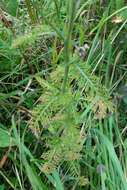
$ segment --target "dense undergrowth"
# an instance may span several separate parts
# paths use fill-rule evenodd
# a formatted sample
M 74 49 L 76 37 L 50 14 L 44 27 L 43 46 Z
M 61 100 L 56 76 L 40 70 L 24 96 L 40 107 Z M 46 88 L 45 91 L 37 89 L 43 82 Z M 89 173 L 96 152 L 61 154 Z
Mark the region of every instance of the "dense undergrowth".
M 0 5 L 0 115 L 0 190 L 20 189 L 23 190 L 29 189 L 38 190 L 71 190 L 127 190 L 127 139 L 126 141 L 127 91 L 126 77 L 127 71 L 126 56 L 127 50 L 127 8 L 125 0 L 89 0 L 84 2 L 83 0 L 48 0 L 1 0 Z

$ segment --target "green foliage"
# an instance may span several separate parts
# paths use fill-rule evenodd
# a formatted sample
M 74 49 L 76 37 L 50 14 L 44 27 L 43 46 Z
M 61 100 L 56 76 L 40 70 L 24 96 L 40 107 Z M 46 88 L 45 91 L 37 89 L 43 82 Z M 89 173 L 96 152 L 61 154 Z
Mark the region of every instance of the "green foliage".
M 17 49 L 15 50 L 10 50 L 10 46 L 12 42 L 12 36 L 9 30 L 5 28 L 4 29 L 2 25 L 0 25 L 0 37 L 1 35 L 0 44 L 0 72 L 2 75 L 2 72 L 10 71 L 10 72 L 14 70 L 14 69 L 20 61 L 21 59 L 19 51 Z
M 1 3 L 6 12 L 13 16 L 16 16 L 18 7 L 18 1 L 16 0 L 8 0 L 10 1 L 6 0 L 2 0 Z
M 12 118 L 12 123 L 14 134 L 15 140 L 19 148 L 24 167 L 25 167 L 25 171 L 24 171 L 26 175 L 27 175 L 33 189 L 42 190 L 49 190 L 49 189 L 46 184 L 44 184 L 42 180 L 41 179 L 41 178 L 37 173 L 34 165 L 30 165 L 28 161 L 27 160 L 27 156 L 33 160 L 35 160 L 33 156 L 24 144 L 23 139 L 20 139 L 19 135 L 18 137 L 18 134 L 15 123 L 14 118 Z M 53 185 L 54 187 L 55 185 L 56 189 L 61 189 L 61 190 L 63 189 L 62 185 L 60 181 L 59 175 L 57 171 L 54 171 L 52 176 L 46 174 L 46 175 L 49 180 Z M 40 170 L 41 168 L 41 167 L 36 161 L 35 164 Z
M 8 133 L 7 131 L 0 129 L 0 137 L 1 135 L 0 142 L 0 147 L 9 147 L 9 146 L 12 141 L 12 146 L 16 145 L 15 144 L 15 142 L 14 138 L 11 138 Z
M 24 36 L 22 36 L 15 40 L 12 45 L 11 48 L 15 48 L 20 45 L 26 45 L 26 44 L 34 42 L 37 38 L 37 37 L 47 35 L 55 35 L 55 33 L 51 31 L 50 27 L 46 25 L 39 25 L 35 27 L 32 32 L 31 32 Z
M 114 110 L 109 100 L 106 89 L 99 85 L 99 79 L 95 75 L 91 75 L 90 71 L 90 67 L 83 62 L 78 59 L 78 64 L 76 60 L 70 67 L 70 71 L 68 77 L 67 88 L 65 93 L 60 92 L 61 86 L 62 77 L 64 74 L 64 64 L 60 64 L 55 71 L 51 72 L 49 80 L 44 80 L 37 77 L 36 78 L 41 85 L 45 90 L 41 97 L 39 99 L 40 103 L 36 106 L 32 112 L 32 117 L 29 123 L 29 128 L 33 131 L 36 138 L 40 138 L 46 141 L 46 151 L 42 155 L 43 160 L 48 160 L 48 164 L 46 163 L 42 165 L 42 170 L 50 174 L 56 166 L 60 163 L 64 161 L 72 161 L 76 160 L 81 159 L 82 155 L 81 153 L 84 136 L 81 132 L 80 126 L 84 120 L 84 111 L 90 103 L 92 106 L 88 113 L 93 112 L 95 119 L 104 118 L 106 114 L 106 110 L 109 109 L 110 112 Z
M 64 190 L 63 187 L 62 183 L 61 183 L 59 175 L 57 171 L 58 170 L 54 170 L 53 172 L 53 176 L 49 175 L 47 175 L 47 176 L 49 180 L 50 182 L 51 180 L 51 183 L 55 186 L 57 190 Z
M 4 190 L 5 188 L 3 187 L 5 187 L 3 183 L 1 186 L 0 184 L 0 190 Z
M 116 10 L 118 10 L 125 6 L 124 0 L 119 1 L 121 0 L 116 0 Z M 125 20 L 127 17 L 127 11 L 126 10 L 122 12 L 118 15 L 123 19 L 121 20 Z
M 37 21 L 34 9 L 31 4 L 32 4 L 31 0 L 25 0 L 26 5 L 30 19 L 31 19 L 31 23 L 36 24 L 37 22 Z
M 90 0 L 73 0 L 69 1 L 57 0 L 40 0 L 6 1 L 0 3 L 2 7 L 0 15 L 1 22 L 0 29 L 0 128 L 0 132 L 1 138 L 0 142 L 1 150 L 0 154 L 5 156 L 11 139 L 13 140 L 13 145 L 7 159 L 3 165 L 0 174 L 1 188 L 6 189 L 19 189 L 24 190 L 28 189 L 39 190 L 58 189 L 56 190 L 71 189 L 76 190 L 89 189 L 93 190 L 98 189 L 107 190 L 126 190 L 126 172 L 127 168 L 126 149 L 127 145 L 126 138 L 126 106 L 127 102 L 126 93 L 126 81 L 126 44 L 127 36 L 126 31 L 127 27 L 126 20 L 126 3 L 122 0 L 108 1 Z M 11 138 L 8 132 L 13 126 L 13 133 Z
M 114 172 L 116 176 L 116 172 L 118 176 L 118 180 L 119 178 L 122 180 L 120 180 L 122 183 L 121 187 L 122 189 L 126 189 L 127 185 L 127 183 L 123 172 L 118 158 L 116 154 L 112 144 L 105 135 L 103 135 L 100 131 L 96 130 L 95 131 L 99 134 L 99 138 L 103 139 L 101 141 L 104 146 L 107 150 L 112 163 L 113 170 L 115 170 Z M 118 189 L 120 188 L 119 186 Z

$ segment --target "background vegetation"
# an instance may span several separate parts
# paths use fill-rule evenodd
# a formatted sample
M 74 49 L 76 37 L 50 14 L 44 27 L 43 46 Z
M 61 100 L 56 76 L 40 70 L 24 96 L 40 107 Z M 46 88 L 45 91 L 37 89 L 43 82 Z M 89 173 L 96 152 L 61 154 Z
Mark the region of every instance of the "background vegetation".
M 126 137 L 127 121 L 127 86 L 126 82 L 127 66 L 126 61 L 127 55 L 127 8 L 126 1 L 122 0 L 47 0 L 1 0 L 0 3 L 0 156 L 0 190 L 20 189 L 23 190 L 85 190 L 127 190 L 127 141 Z

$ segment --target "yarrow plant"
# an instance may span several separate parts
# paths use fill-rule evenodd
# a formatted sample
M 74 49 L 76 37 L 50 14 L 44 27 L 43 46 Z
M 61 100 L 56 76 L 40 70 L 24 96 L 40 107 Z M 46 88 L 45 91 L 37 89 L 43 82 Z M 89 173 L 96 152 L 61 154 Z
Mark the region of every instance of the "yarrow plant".
M 85 47 L 77 42 L 76 46 L 72 37 L 75 15 L 78 4 L 75 0 L 71 0 L 71 4 L 67 3 L 67 23 L 65 24 L 64 35 L 59 35 L 59 30 L 53 28 L 52 25 L 37 25 L 32 31 L 32 32 L 14 41 L 11 48 L 14 48 L 20 45 L 26 46 L 27 44 L 31 45 L 39 36 L 46 37 L 44 36 L 51 37 L 54 41 L 53 57 L 50 72 L 45 73 L 44 78 L 34 75 L 34 79 L 39 83 L 42 88 L 42 91 L 37 103 L 31 111 L 31 115 L 28 124 L 32 133 L 42 145 L 43 149 L 41 153 L 41 159 L 42 161 L 40 170 L 47 174 L 53 174 L 55 169 L 63 171 L 65 162 L 69 166 L 70 170 L 80 185 L 85 185 L 89 182 L 85 177 L 80 175 L 78 162 L 80 162 L 83 157 L 83 152 L 85 148 L 84 144 L 84 140 L 86 137 L 86 130 L 85 125 L 87 120 L 91 122 L 93 128 L 97 126 L 97 122 L 105 119 L 108 114 L 106 113 L 113 113 L 114 106 L 110 100 L 109 91 L 102 85 L 99 77 L 97 77 L 90 64 L 90 60 L 96 49 L 96 45 L 91 48 L 88 46 Z M 58 39 L 60 46 L 60 51 L 56 51 L 56 43 Z M 84 60 L 87 52 L 88 62 Z M 98 36 L 94 37 L 97 41 Z M 76 51 L 76 47 L 80 47 Z M 92 126 L 86 126 L 90 128 Z
M 99 79 L 95 75 L 91 75 L 90 68 L 82 60 L 78 60 L 78 70 L 77 67 L 77 60 L 70 66 L 70 71 L 68 74 L 69 77 L 67 83 L 66 90 L 63 94 L 60 89 L 62 80 L 62 76 L 64 75 L 64 64 L 58 65 L 55 71 L 51 72 L 50 77 L 48 80 L 38 78 L 38 80 L 45 91 L 39 99 L 40 103 L 36 106 L 32 112 L 32 117 L 29 123 L 29 127 L 33 130 L 36 137 L 39 138 L 45 142 L 45 150 L 42 154 L 42 158 L 49 161 L 43 164 L 42 165 L 42 170 L 48 173 L 52 173 L 53 169 L 58 167 L 60 163 L 73 161 L 82 159 L 82 152 L 83 144 L 85 133 L 81 131 L 85 116 L 83 118 L 84 110 L 88 108 L 88 104 L 92 105 L 88 113 L 93 115 L 95 120 L 104 118 L 107 112 L 107 108 L 111 113 L 113 110 L 113 105 L 109 100 L 108 91 L 99 84 Z M 72 59 L 75 57 L 75 61 L 77 55 L 73 54 Z M 93 86 L 90 85 L 93 84 Z

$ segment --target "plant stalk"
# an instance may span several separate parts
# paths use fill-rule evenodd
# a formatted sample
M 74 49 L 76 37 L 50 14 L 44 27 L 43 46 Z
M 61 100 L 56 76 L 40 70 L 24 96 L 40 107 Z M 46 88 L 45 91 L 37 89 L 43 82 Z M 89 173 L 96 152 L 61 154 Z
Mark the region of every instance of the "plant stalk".
M 31 5 L 31 1 L 29 0 L 25 0 L 26 4 L 26 5 L 30 19 L 32 24 L 36 24 L 37 23 L 37 19 L 34 11 Z
M 69 24 L 68 29 L 67 36 L 64 42 L 64 52 L 65 62 L 65 66 L 64 77 L 62 87 L 62 91 L 64 94 L 66 87 L 66 85 L 68 77 L 69 69 L 70 53 L 70 42 L 73 28 L 75 13 L 76 9 L 76 5 L 77 1 L 76 3 L 77 0 L 71 0 L 70 4 L 69 13 Z

